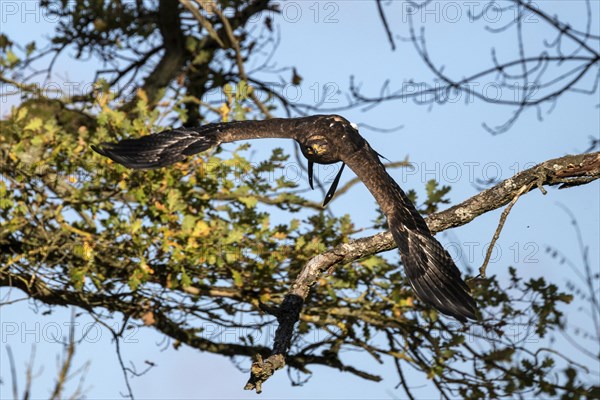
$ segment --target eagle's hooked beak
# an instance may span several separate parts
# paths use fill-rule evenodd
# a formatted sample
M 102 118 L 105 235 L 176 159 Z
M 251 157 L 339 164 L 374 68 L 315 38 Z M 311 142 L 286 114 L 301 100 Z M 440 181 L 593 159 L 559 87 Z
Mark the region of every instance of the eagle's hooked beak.
M 325 152 L 327 147 L 316 144 L 310 145 L 307 149 L 308 154 L 313 155 L 319 155 Z

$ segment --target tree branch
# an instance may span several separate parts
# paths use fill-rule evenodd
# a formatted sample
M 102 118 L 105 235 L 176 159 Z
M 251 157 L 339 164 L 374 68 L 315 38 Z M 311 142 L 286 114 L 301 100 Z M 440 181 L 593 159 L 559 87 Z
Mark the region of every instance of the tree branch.
M 158 100 L 158 96 L 160 91 L 169 85 L 184 64 L 186 59 L 185 38 L 181 28 L 180 8 L 177 3 L 167 0 L 160 0 L 158 8 L 158 23 L 160 32 L 163 38 L 162 48 L 164 49 L 164 54 L 154 69 L 145 80 L 142 88 L 146 93 L 150 102 L 153 103 Z M 127 107 L 133 106 L 136 101 L 128 103 Z
M 12 287 L 20 289 L 30 297 L 49 305 L 68 306 L 75 305 L 87 311 L 94 316 L 94 308 L 100 308 L 112 313 L 117 312 L 136 319 L 149 310 L 147 304 L 144 299 L 136 297 L 134 293 L 125 293 L 121 295 L 98 293 L 84 293 L 52 287 L 42 280 L 26 273 L 16 275 L 6 271 L 0 271 L 0 287 Z M 209 352 L 229 357 L 243 356 L 260 359 L 260 354 L 269 354 L 270 348 L 260 345 L 248 345 L 232 343 L 222 343 L 210 340 L 198 334 L 196 328 L 190 328 L 173 319 L 162 309 L 157 305 L 150 308 L 153 320 L 152 327 L 178 342 L 186 344 L 201 351 Z M 343 363 L 334 354 L 316 355 L 299 353 L 292 355 L 288 355 L 285 360 L 281 356 L 281 367 L 287 365 L 305 371 L 307 363 L 327 366 L 351 373 L 366 379 L 379 382 L 381 378 Z M 298 314 L 292 314 L 288 309 L 280 308 L 286 312 L 281 314 L 282 318 L 288 318 L 293 315 L 298 319 Z M 280 325 L 293 327 L 294 323 L 280 320 Z M 296 305 L 299 314 L 302 303 Z M 286 344 L 281 344 L 278 348 L 285 349 Z M 272 362 L 273 358 L 268 361 Z
M 379 16 L 383 25 L 389 42 L 391 46 L 393 52 L 396 48 L 394 40 L 393 35 L 389 27 L 389 25 L 382 7 L 381 0 L 376 0 L 377 9 L 379 14 Z
M 454 227 L 465 225 L 480 215 L 510 203 L 518 193 L 524 194 L 536 187 L 544 192 L 543 185 L 552 186 L 560 185 L 559 189 L 588 183 L 600 178 L 600 152 L 586 154 L 570 155 L 546 161 L 522 172 L 444 211 L 434 214 L 425 219 L 433 234 Z M 280 307 L 271 311 L 277 318 L 279 325 L 275 335 L 272 353 L 266 360 L 259 359 L 252 365 L 250 378 L 244 389 L 260 392 L 262 384 L 277 370 L 286 366 L 284 362 L 294 329 L 293 328 L 299 317 L 299 313 L 312 285 L 318 280 L 322 273 L 339 265 L 347 264 L 364 257 L 395 248 L 395 243 L 390 232 L 384 232 L 368 237 L 355 240 L 338 246 L 309 260 L 295 280 Z

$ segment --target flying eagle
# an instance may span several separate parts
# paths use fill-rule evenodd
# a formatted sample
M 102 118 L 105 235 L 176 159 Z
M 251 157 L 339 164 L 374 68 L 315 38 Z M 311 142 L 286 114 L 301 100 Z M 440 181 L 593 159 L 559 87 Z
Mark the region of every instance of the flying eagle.
M 342 162 L 342 166 L 325 198 L 324 206 L 332 198 L 344 166 L 348 165 L 363 182 L 375 198 L 387 218 L 389 228 L 398 247 L 409 282 L 419 298 L 443 313 L 462 321 L 475 318 L 476 304 L 450 255 L 433 236 L 423 218 L 403 191 L 387 172 L 378 154 L 359 133 L 355 125 L 338 115 L 317 115 L 306 117 L 283 119 L 278 118 L 261 121 L 243 121 L 207 124 L 196 128 L 182 128 L 169 130 L 135 139 L 126 139 L 116 143 L 103 143 L 98 146 L 91 146 L 94 151 L 127 167 L 137 169 L 148 169 L 166 166 L 183 160 L 188 156 L 204 151 L 219 144 L 249 139 L 272 138 L 290 138 L 299 143 L 302 153 L 308 160 L 309 184 L 313 186 L 313 163 L 326 164 Z

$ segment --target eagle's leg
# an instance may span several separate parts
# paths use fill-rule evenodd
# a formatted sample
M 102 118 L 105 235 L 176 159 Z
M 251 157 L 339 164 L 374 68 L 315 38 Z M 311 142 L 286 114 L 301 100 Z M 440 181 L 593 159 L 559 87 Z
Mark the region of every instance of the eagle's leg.
M 342 163 L 341 167 L 332 184 L 324 199 L 323 206 L 324 207 L 330 202 L 334 195 L 336 190 L 343 171 L 346 163 Z
M 314 165 L 313 161 L 308 160 L 308 177 L 309 185 L 312 190 L 314 190 L 313 181 L 313 169 Z

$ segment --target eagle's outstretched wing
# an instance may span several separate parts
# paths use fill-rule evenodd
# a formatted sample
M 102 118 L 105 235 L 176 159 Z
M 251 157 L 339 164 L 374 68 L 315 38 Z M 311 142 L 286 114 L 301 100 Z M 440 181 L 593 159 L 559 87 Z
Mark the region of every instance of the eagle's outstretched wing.
M 464 321 L 468 318 L 475 319 L 476 303 L 469 293 L 469 289 L 450 255 L 432 235 L 423 218 L 398 184 L 389 176 L 375 151 L 365 141 L 363 147 L 342 160 L 353 170 L 374 196 L 387 218 L 389 228 L 398 247 L 410 283 L 420 299 L 431 305 L 443 313 Z
M 204 151 L 220 143 L 217 132 L 209 130 L 203 134 L 191 130 L 181 129 L 177 129 L 132 139 L 126 139 L 116 143 L 103 143 L 97 146 L 92 144 L 91 148 L 98 153 L 107 157 L 120 164 L 133 169 L 146 169 L 162 167 L 184 160 L 188 156 Z
M 389 228 L 398 246 L 408 279 L 419 298 L 443 313 L 464 321 L 468 318 L 475 319 L 476 304 L 451 257 L 431 233 L 424 220 L 399 186 L 387 173 L 377 154 L 361 136 L 355 127 L 342 117 L 335 115 L 317 115 L 309 117 L 209 124 L 196 128 L 185 128 L 170 130 L 136 139 L 128 139 L 115 143 L 104 143 L 92 147 L 95 151 L 127 167 L 140 169 L 162 167 L 182 160 L 187 156 L 204 151 L 219 144 L 239 140 L 263 138 L 285 138 L 294 139 L 300 144 L 302 152 L 309 161 L 309 182 L 312 188 L 312 163 L 328 164 L 341 161 L 349 166 L 370 190 L 387 217 Z M 331 199 L 339 180 L 341 169 L 326 197 L 325 204 Z
M 202 152 L 220 144 L 240 140 L 262 138 L 268 137 L 273 138 L 278 137 L 296 139 L 295 132 L 295 125 L 291 119 L 272 119 L 264 121 L 239 121 L 227 123 L 213 123 L 194 128 L 184 128 L 169 130 L 133 139 L 122 140 L 117 143 L 109 143 L 105 142 L 91 148 L 98 153 L 107 157 L 120 164 L 133 169 L 147 169 L 163 167 L 183 160 L 188 156 Z

